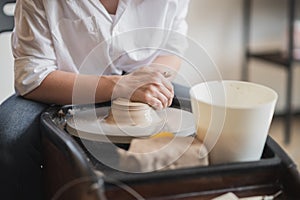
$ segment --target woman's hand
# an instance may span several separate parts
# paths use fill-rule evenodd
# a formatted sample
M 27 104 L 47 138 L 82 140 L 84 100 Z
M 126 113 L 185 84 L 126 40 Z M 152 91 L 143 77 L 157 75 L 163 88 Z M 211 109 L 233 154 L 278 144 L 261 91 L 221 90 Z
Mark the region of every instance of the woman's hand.
M 122 76 L 118 82 L 117 82 L 112 95 L 112 99 L 120 97 L 126 98 L 132 101 L 136 101 L 146 103 L 156 109 L 162 109 L 167 107 L 171 105 L 174 96 L 174 92 L 173 87 L 170 81 L 161 73 L 154 69 L 150 67 L 143 67 L 127 75 Z

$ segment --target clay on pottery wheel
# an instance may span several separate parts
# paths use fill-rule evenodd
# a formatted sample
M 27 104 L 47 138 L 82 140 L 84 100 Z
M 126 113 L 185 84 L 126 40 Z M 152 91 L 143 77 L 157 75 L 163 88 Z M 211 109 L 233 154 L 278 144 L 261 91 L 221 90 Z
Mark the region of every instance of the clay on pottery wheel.
M 112 102 L 111 108 L 108 117 L 106 118 L 106 122 L 110 124 L 124 125 L 137 126 L 145 126 L 149 125 L 154 122 L 158 122 L 160 119 L 155 110 L 147 104 L 138 102 L 133 102 L 127 99 L 122 98 L 118 98 Z

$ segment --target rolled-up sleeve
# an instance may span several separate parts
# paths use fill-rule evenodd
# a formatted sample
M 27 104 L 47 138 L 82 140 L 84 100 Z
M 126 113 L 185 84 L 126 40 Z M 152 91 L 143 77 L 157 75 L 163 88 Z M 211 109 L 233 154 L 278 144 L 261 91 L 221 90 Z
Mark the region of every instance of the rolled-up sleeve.
M 186 19 L 188 13 L 188 9 L 190 0 L 179 0 L 177 12 L 177 14 L 174 21 L 173 25 L 172 30 L 180 33 L 181 34 L 186 35 L 188 30 L 188 25 Z
M 14 58 L 15 84 L 15 89 L 18 94 L 25 95 L 39 86 L 48 74 L 57 69 L 57 63 L 50 32 L 42 0 L 18 0 L 15 9 L 15 27 L 12 36 L 12 41 L 11 41 Z
M 188 29 L 188 24 L 186 20 L 186 17 L 188 12 L 189 4 L 189 0 L 178 0 L 177 11 L 172 24 L 171 31 L 169 35 L 168 41 L 166 45 L 166 49 L 174 53 L 182 55 L 188 46 L 188 42 L 186 38 L 187 33 Z

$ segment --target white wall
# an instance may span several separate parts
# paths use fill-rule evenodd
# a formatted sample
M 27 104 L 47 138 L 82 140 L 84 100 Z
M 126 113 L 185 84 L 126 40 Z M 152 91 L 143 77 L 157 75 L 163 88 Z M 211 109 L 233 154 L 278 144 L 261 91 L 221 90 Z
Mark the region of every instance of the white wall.
M 0 34 L 0 105 L 3 101 L 3 100 L 10 96 L 10 95 L 14 93 L 13 80 L 13 57 L 11 51 L 10 39 L 11 33 L 4 33 Z M 13 15 L 14 8 L 14 4 L 9 4 L 4 7 L 4 12 L 9 15 Z
M 189 36 L 204 47 L 220 69 L 223 79 L 240 79 L 243 52 L 242 45 L 243 24 L 242 11 L 242 0 L 191 0 L 190 8 L 188 17 L 189 27 Z M 259 49 L 266 48 L 281 47 L 284 36 L 286 24 L 286 0 L 252 0 L 254 4 L 252 23 L 252 33 L 251 31 L 252 46 Z M 256 82 L 262 83 L 275 89 L 279 94 L 279 100 L 277 110 L 282 109 L 284 105 L 285 93 L 285 75 L 284 71 L 267 63 L 255 61 L 250 61 L 250 80 Z M 0 102 L 6 97 L 13 92 L 13 72 L 12 58 L 9 47 L 9 34 L 0 35 L 0 61 L 1 65 L 0 78 L 1 82 L 0 89 Z M 295 66 L 294 80 L 295 80 L 294 94 L 295 94 L 293 101 L 296 106 L 300 108 L 300 90 L 295 87 L 300 84 L 300 68 Z
M 189 27 L 189 36 L 196 40 L 198 42 L 204 47 L 220 69 L 224 77 L 234 79 L 238 79 L 240 74 L 239 70 L 242 59 L 242 54 L 241 50 L 242 44 L 242 31 L 241 27 L 242 23 L 242 19 L 241 0 L 228 0 L 224 1 L 214 0 L 191 0 L 190 8 L 188 17 Z
M 219 68 L 224 79 L 241 79 L 241 69 L 243 57 L 243 44 L 242 40 L 243 30 L 243 21 L 242 0 L 228 0 L 224 1 L 216 0 L 191 0 L 191 3 L 188 17 L 188 21 L 190 25 L 189 35 L 204 46 Z M 279 48 L 283 46 L 287 23 L 286 19 L 287 13 L 286 14 L 287 7 L 286 0 L 252 0 L 253 6 L 251 24 L 251 47 L 257 50 Z M 285 101 L 285 86 L 286 80 L 285 71 L 268 63 L 252 60 L 250 63 L 250 80 L 256 82 L 264 84 L 276 90 L 279 94 L 279 100 L 277 106 L 277 111 L 281 111 L 284 107 Z M 300 91 L 297 87 L 300 82 L 300 69 L 295 64 L 294 79 L 294 94 L 293 103 L 298 109 L 300 106 Z
M 13 59 L 10 46 L 10 33 L 3 33 L 1 34 L 0 35 L 0 103 L 6 98 L 14 92 L 13 85 Z

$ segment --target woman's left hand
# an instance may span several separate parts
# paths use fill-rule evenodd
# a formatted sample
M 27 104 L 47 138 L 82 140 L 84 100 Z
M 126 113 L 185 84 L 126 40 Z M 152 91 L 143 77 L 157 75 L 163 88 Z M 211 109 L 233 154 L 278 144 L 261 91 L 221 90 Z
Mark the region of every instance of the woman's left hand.
M 174 95 L 174 91 L 173 86 L 169 80 L 161 73 L 154 69 L 150 67 L 143 67 L 131 73 L 120 78 L 120 79 L 116 84 L 112 97 L 114 99 L 120 97 L 126 98 L 132 101 L 136 101 L 146 103 L 156 109 L 162 109 L 167 107 L 171 105 Z

